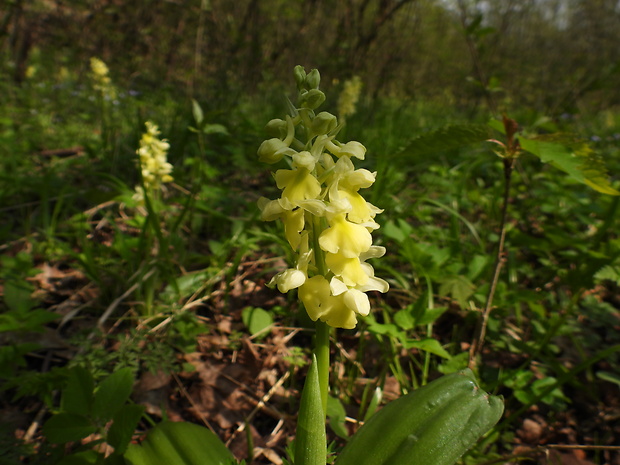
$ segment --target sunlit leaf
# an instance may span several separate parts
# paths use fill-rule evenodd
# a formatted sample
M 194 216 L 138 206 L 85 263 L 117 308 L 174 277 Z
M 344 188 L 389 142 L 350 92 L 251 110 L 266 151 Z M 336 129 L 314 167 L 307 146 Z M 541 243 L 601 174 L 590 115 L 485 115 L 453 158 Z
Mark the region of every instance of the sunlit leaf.
M 331 428 L 340 438 L 348 438 L 348 432 L 345 426 L 346 412 L 340 400 L 332 396 L 328 396 L 327 403 L 327 416 L 329 420 L 329 424 Z
M 261 333 L 266 335 L 266 329 L 273 325 L 273 319 L 272 314 L 261 308 L 247 307 L 242 310 L 242 320 L 252 335 Z
M 596 155 L 586 142 L 567 138 L 557 135 L 546 135 L 529 139 L 521 138 L 520 143 L 522 148 L 538 157 L 543 163 L 547 163 L 563 171 L 576 180 L 587 185 L 601 193 L 612 195 L 620 195 L 620 192 L 612 187 L 605 165 L 601 157 Z
M 451 355 L 446 351 L 436 339 L 427 338 L 422 340 L 412 340 L 407 342 L 406 348 L 414 348 L 432 353 L 446 359 L 450 359 Z

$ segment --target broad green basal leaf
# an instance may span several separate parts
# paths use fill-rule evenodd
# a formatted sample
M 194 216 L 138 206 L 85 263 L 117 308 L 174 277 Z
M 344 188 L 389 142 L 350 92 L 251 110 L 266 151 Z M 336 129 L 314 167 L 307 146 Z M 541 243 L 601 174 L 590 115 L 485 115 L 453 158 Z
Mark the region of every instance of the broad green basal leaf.
M 503 403 L 501 398 L 489 395 L 479 388 L 471 371 L 466 369 L 460 372 L 444 376 L 413 392 L 392 402 L 377 413 L 353 436 L 336 461 L 336 465 L 452 465 L 487 432 L 496 424 L 503 412 Z
M 194 424 L 183 422 L 163 422 L 150 431 L 146 440 L 140 445 L 130 445 L 124 456 L 130 465 L 226 465 L 237 464 L 235 458 L 216 435 L 206 428 Z

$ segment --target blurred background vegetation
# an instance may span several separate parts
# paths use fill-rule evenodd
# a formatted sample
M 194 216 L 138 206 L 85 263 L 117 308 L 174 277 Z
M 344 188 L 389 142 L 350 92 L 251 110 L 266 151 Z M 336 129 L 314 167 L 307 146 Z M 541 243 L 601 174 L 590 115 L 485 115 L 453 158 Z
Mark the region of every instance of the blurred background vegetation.
M 7 0 L 0 8 L 0 33 L 3 75 L 20 84 L 36 73 L 59 77 L 68 68 L 86 74 L 89 58 L 96 55 L 110 66 L 115 82 L 131 89 L 170 86 L 182 95 L 205 99 L 221 108 L 221 100 L 232 105 L 240 95 L 263 93 L 276 83 L 289 82 L 290 70 L 297 64 L 320 68 L 326 85 L 361 74 L 367 95 L 433 100 L 470 109 L 483 103 L 490 92 L 496 95 L 501 110 L 523 106 L 552 116 L 585 107 L 597 111 L 620 104 L 620 27 L 620 8 L 616 0 L 237 0 L 142 0 L 134 3 L 117 0 Z

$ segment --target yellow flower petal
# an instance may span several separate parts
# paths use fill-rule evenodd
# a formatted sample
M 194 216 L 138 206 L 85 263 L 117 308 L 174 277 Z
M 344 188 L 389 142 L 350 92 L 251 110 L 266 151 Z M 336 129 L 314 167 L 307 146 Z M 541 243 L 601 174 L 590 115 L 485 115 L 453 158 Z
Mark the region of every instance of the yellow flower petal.
M 357 257 L 348 258 L 341 254 L 335 254 L 327 253 L 325 259 L 327 265 L 332 273 L 340 278 L 346 285 L 354 287 L 360 285 L 365 285 L 368 281 L 368 275 L 364 270 L 359 258 Z
M 330 286 L 329 282 L 322 276 L 316 276 L 309 279 L 299 288 L 298 293 L 300 299 L 304 305 L 308 314 L 313 321 L 320 319 L 330 326 L 350 329 L 354 328 L 357 322 L 355 314 L 344 302 L 344 296 L 335 296 L 331 295 Z
M 285 235 L 293 250 L 297 250 L 301 240 L 300 234 L 304 227 L 305 222 L 304 219 L 304 209 L 298 208 L 292 211 L 287 211 L 282 215 L 285 231 Z
M 356 313 L 365 316 L 369 315 L 370 309 L 370 303 L 367 295 L 363 292 L 359 290 L 355 289 L 350 289 L 343 295 L 344 299 L 345 305 L 350 309 Z
M 288 200 L 293 203 L 297 201 L 317 198 L 321 191 L 321 186 L 318 180 L 305 168 L 299 168 L 292 170 L 278 170 L 275 174 L 275 178 L 278 188 L 283 189 L 282 198 Z
M 294 289 L 299 287 L 306 281 L 306 277 L 305 273 L 299 270 L 295 269 L 288 269 L 275 275 L 272 279 L 268 284 L 269 287 L 274 287 L 272 286 L 277 285 L 278 290 L 283 293 L 287 293 L 289 290 Z
M 347 199 L 352 207 L 347 216 L 347 219 L 355 223 L 361 223 L 371 221 L 375 215 L 375 211 L 371 209 L 370 204 L 357 192 L 347 189 L 342 189 L 338 191 L 341 198 Z
M 369 231 L 363 226 L 355 224 L 345 220 L 344 214 L 340 214 L 331 219 L 329 228 L 323 231 L 319 238 L 319 245 L 323 250 L 334 254 L 339 253 L 348 258 L 358 257 L 362 252 L 366 252 L 372 246 L 372 237 Z

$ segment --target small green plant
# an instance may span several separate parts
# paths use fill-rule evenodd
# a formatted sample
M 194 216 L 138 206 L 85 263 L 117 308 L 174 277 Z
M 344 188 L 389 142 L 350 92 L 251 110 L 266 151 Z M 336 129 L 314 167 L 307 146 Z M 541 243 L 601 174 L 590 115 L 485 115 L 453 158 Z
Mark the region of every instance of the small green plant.
M 58 464 L 69 463 L 84 463 L 119 464 L 125 463 L 122 457 L 133 437 L 134 432 L 144 412 L 144 406 L 129 403 L 134 377 L 131 368 L 123 368 L 110 375 L 100 383 L 96 385 L 90 372 L 82 367 L 75 367 L 70 370 L 67 383 L 61 394 L 60 408 L 46 422 L 43 427 L 43 432 L 49 442 L 60 445 L 51 454 L 50 463 Z

